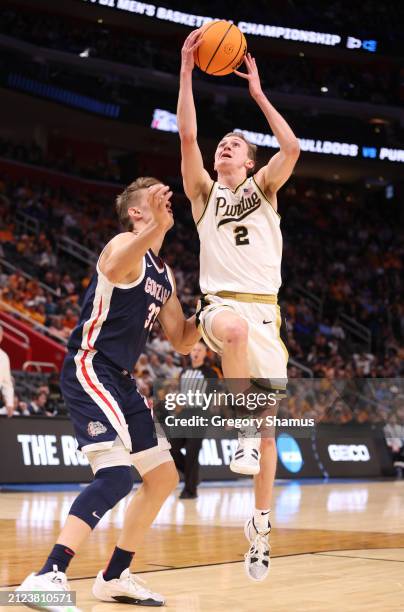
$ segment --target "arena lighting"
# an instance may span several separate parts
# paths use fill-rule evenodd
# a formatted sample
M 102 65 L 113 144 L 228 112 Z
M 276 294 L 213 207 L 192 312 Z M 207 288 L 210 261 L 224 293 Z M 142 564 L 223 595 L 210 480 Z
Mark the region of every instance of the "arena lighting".
M 244 21 L 240 21 L 236 24 L 244 34 L 306 43 L 320 45 L 344 47 L 351 50 L 365 50 L 372 53 L 376 52 L 378 42 L 374 40 L 363 40 L 349 36 L 292 28 Z M 215 19 L 214 17 L 197 15 L 134 0 L 81 0 L 88 4 L 111 8 L 165 21 L 171 22 L 190 27 L 197 28 Z
M 395 149 L 383 147 L 363 146 L 353 143 L 305 138 L 299 138 L 301 151 L 320 154 L 359 158 L 376 159 L 387 161 L 404 163 L 404 149 Z M 153 118 L 151 124 L 151 128 L 163 131 L 177 133 L 178 131 L 176 115 L 170 111 L 156 108 L 153 113 Z M 236 128 L 232 131 L 240 132 L 251 142 L 256 145 L 271 148 L 278 148 L 279 146 L 276 138 L 272 135 Z

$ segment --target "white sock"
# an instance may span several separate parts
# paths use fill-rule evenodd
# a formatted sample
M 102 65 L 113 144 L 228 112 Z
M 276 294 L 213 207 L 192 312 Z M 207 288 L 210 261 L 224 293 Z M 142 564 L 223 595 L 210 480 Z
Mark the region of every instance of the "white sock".
M 254 508 L 253 520 L 255 527 L 258 532 L 268 532 L 269 528 L 269 517 L 270 509 L 260 509 Z
M 239 433 L 239 437 L 242 437 L 248 439 L 260 439 L 260 432 L 259 432 L 254 424 L 251 424 L 247 426 L 240 429 Z

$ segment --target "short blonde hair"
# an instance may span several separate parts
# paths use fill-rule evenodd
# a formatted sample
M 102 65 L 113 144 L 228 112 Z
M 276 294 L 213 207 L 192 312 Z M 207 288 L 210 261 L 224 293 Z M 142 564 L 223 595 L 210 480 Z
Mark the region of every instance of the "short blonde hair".
M 154 185 L 162 182 L 153 177 L 138 177 L 135 181 L 128 185 L 122 193 L 117 196 L 115 201 L 116 209 L 120 223 L 125 230 L 129 231 L 133 231 L 133 222 L 128 213 L 128 209 L 133 206 L 140 190 L 145 189 Z M 131 201 L 133 196 L 135 197 L 134 201 Z

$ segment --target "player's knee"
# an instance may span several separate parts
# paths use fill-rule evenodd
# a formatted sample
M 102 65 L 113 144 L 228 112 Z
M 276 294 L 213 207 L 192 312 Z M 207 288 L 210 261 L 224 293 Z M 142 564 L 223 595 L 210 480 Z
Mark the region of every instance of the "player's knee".
M 179 482 L 179 475 L 174 463 L 174 461 L 170 466 L 169 474 L 168 476 L 167 487 L 170 493 L 171 492 L 178 486 Z
M 131 491 L 134 483 L 134 476 L 133 469 L 128 466 L 115 466 L 98 470 L 95 475 L 93 482 L 76 498 L 70 510 L 71 514 L 81 519 L 93 529 L 105 513 L 112 508 Z
M 173 492 L 179 483 L 179 477 L 178 472 L 173 461 L 172 463 L 166 464 L 167 468 L 162 476 L 160 487 L 161 491 L 167 496 Z
M 176 488 L 179 482 L 179 476 L 173 460 L 160 465 L 143 476 L 143 478 L 145 485 L 157 490 L 161 493 L 168 495 Z
M 135 479 L 134 472 L 132 468 L 128 466 L 114 466 L 116 467 L 105 468 L 96 472 L 94 481 L 99 481 L 102 486 L 108 487 L 111 492 L 111 499 L 116 499 L 115 504 L 127 495 L 132 490 Z
M 234 347 L 240 346 L 246 344 L 248 339 L 248 325 L 246 321 L 240 319 L 239 321 L 235 320 L 230 322 L 225 326 L 223 336 L 223 341 L 228 344 L 232 345 Z

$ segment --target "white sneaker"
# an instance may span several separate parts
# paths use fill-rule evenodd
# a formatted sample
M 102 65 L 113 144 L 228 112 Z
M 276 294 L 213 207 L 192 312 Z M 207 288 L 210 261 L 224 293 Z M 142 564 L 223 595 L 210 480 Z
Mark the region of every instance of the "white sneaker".
M 99 572 L 93 585 L 92 590 L 94 597 L 103 601 L 123 603 L 133 605 L 156 606 L 163 606 L 165 603 L 164 597 L 159 594 L 153 592 L 142 586 L 139 582 L 145 584 L 144 580 L 130 573 L 129 567 L 122 572 L 119 578 L 106 581 L 103 576 L 103 570 Z
M 260 455 L 261 435 L 254 429 L 255 433 L 248 429 L 249 430 L 240 431 L 238 439 L 238 446 L 230 464 L 230 470 L 236 473 L 247 475 L 257 475 L 260 471 Z
M 245 570 L 248 577 L 254 581 L 262 581 L 267 577 L 270 567 L 270 553 L 269 534 L 271 529 L 270 524 L 268 531 L 264 533 L 257 532 L 252 519 L 248 519 L 245 524 L 244 529 L 245 536 L 251 545 L 249 550 L 245 555 Z
M 39 575 L 32 573 L 23 581 L 21 585 L 16 588 L 16 593 L 21 591 L 26 592 L 38 592 L 42 593 L 59 591 L 68 592 L 71 590 L 68 583 L 66 575 L 62 572 L 58 571 L 57 565 L 52 566 L 54 571 Z M 45 605 L 30 603 L 25 603 L 26 606 L 31 608 L 53 612 L 80 612 L 79 608 L 78 608 L 73 605 Z

